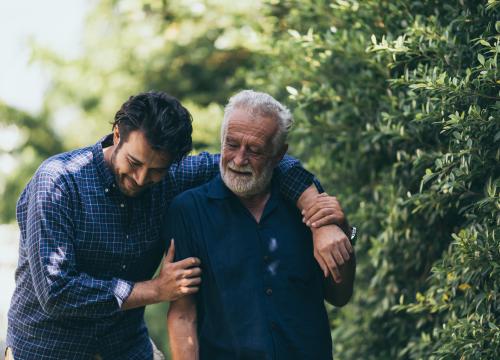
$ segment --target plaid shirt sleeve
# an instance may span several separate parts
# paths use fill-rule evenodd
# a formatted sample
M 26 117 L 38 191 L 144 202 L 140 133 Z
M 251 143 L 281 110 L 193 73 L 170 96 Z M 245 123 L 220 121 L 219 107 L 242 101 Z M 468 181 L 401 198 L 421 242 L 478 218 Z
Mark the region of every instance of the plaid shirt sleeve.
M 171 167 L 170 171 L 175 180 L 178 194 L 207 182 L 219 173 L 219 168 L 220 154 L 210 154 L 205 151 L 196 156 L 189 156 L 185 158 L 179 163 Z M 319 192 L 323 192 L 321 185 L 317 179 L 310 173 L 302 167 L 301 163 L 296 159 L 286 154 L 277 167 L 275 174 L 279 178 L 280 190 L 286 199 L 296 203 L 301 194 L 311 185 L 315 184 Z
M 111 315 L 119 311 L 123 301 L 129 296 L 134 283 L 116 278 L 108 280 L 101 280 L 77 271 L 73 239 L 72 203 L 68 191 L 63 190 L 65 184 L 48 172 L 40 171 L 32 181 L 33 190 L 30 197 L 27 218 L 26 236 L 28 261 L 33 279 L 36 295 L 43 309 L 54 318 L 100 318 Z

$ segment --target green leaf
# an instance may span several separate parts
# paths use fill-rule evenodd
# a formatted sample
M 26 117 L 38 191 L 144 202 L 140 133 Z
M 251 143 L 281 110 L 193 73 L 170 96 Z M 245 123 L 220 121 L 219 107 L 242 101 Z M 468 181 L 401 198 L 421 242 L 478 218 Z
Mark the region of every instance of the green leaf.
M 482 39 L 478 41 L 481 42 L 479 43 L 485 46 L 490 47 L 491 47 L 490 43 L 489 43 L 486 41 Z
M 293 29 L 289 29 L 288 32 L 292 37 L 296 39 L 300 39 L 301 37 L 300 33 L 296 30 Z
M 482 64 L 480 65 L 484 65 L 485 61 L 485 59 L 483 55 L 479 53 L 477 55 L 478 61 Z
M 297 88 L 296 90 L 295 88 L 290 86 L 286 86 L 286 88 L 287 92 L 293 96 L 299 95 L 298 94 Z

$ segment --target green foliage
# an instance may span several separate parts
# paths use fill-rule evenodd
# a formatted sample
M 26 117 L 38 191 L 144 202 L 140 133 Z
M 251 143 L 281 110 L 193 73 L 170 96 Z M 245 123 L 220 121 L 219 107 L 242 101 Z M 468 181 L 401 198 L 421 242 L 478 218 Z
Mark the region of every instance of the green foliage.
M 499 314 L 499 289 L 500 245 L 497 234 L 500 223 L 499 178 L 500 142 L 498 56 L 500 45 L 498 1 L 317 1 L 272 2 L 268 8 L 274 24 L 270 57 L 248 78 L 251 83 L 289 100 L 295 111 L 296 125 L 292 139 L 293 148 L 321 178 L 329 189 L 340 196 L 352 223 L 358 224 L 362 235 L 358 246 L 359 266 L 354 303 L 333 317 L 336 356 L 340 359 L 493 359 L 500 351 Z
M 244 69 L 252 67 L 255 61 L 254 49 L 259 47 L 257 33 L 248 25 L 259 22 L 258 16 L 249 23 L 246 13 L 253 12 L 258 4 L 252 1 L 240 1 L 236 7 L 230 0 L 216 0 L 197 2 L 186 0 L 172 2 L 156 0 L 130 1 L 100 0 L 89 14 L 86 24 L 82 55 L 75 59 L 65 59 L 42 48 L 35 49 L 34 56 L 51 74 L 52 83 L 45 100 L 45 107 L 58 121 L 58 131 L 65 134 L 67 147 L 89 144 L 109 130 L 109 123 L 121 104 L 132 94 L 153 89 L 165 91 L 188 103 L 197 105 L 197 116 L 195 124 L 205 122 L 211 127 L 214 104 L 223 105 L 232 93 L 243 86 Z M 207 114 L 202 110 L 207 107 Z
M 15 220 L 15 207 L 20 193 L 42 161 L 52 155 L 62 151 L 62 141 L 54 132 L 48 122 L 47 117 L 43 115 L 36 117 L 20 111 L 0 102 L 0 163 L 0 193 L 2 200 L 0 204 L 0 223 L 7 223 Z
M 0 143 L 2 165 L 0 216 L 4 222 L 13 220 L 15 199 L 42 159 L 62 150 L 91 143 L 109 131 L 109 122 L 128 95 L 153 88 L 168 91 L 182 100 L 194 115 L 194 150 L 218 150 L 221 107 L 232 93 L 244 87 L 267 91 L 291 106 L 297 123 L 290 138 L 292 153 L 299 156 L 320 178 L 329 191 L 339 196 L 351 222 L 359 227 L 361 237 L 357 244 L 358 272 L 354 301 L 341 311 L 330 309 L 336 359 L 494 359 L 500 351 L 500 310 L 499 299 L 500 243 L 497 235 L 500 222 L 500 143 L 498 55 L 500 48 L 499 0 L 392 0 L 268 0 L 264 12 L 260 2 L 219 0 L 191 1 L 139 0 L 100 0 L 88 18 L 82 55 L 75 59 L 64 59 L 39 47 L 33 56 L 52 72 L 52 87 L 48 91 L 42 115 L 33 117 L 0 104 L 0 128 L 10 141 Z M 166 305 L 148 307 L 146 317 L 153 339 L 167 352 L 165 325 Z

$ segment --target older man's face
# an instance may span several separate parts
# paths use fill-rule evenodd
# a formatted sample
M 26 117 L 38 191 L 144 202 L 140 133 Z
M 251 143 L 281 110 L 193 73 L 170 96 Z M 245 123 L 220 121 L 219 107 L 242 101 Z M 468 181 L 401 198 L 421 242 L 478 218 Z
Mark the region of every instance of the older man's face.
M 273 119 L 265 117 L 260 117 L 254 120 L 244 109 L 235 109 L 228 119 L 227 131 L 223 140 L 221 161 L 220 165 L 222 178 L 227 187 L 237 195 L 245 197 L 255 195 L 264 192 L 268 186 L 270 182 L 274 168 L 279 161 L 281 157 L 276 155 L 273 147 L 272 140 L 278 130 L 278 124 Z

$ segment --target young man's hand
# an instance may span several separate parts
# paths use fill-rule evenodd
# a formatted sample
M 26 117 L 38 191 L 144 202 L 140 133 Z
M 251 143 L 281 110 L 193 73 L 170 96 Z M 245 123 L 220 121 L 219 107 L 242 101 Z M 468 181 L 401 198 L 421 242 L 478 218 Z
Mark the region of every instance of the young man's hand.
M 174 239 L 172 239 L 167 255 L 164 258 L 162 267 L 158 276 L 154 280 L 158 287 L 159 297 L 160 301 L 173 301 L 185 295 L 197 293 L 201 280 L 200 259 L 193 257 L 187 258 L 177 262 L 173 262 L 175 254 L 175 246 Z
M 201 279 L 200 259 L 192 257 L 173 263 L 175 252 L 174 240 L 172 238 L 170 247 L 166 256 L 164 257 L 162 267 L 158 276 L 153 279 L 135 283 L 130 295 L 126 298 L 122 305 L 121 309 L 126 310 L 166 301 L 172 301 L 189 294 L 193 294 L 198 291 Z

